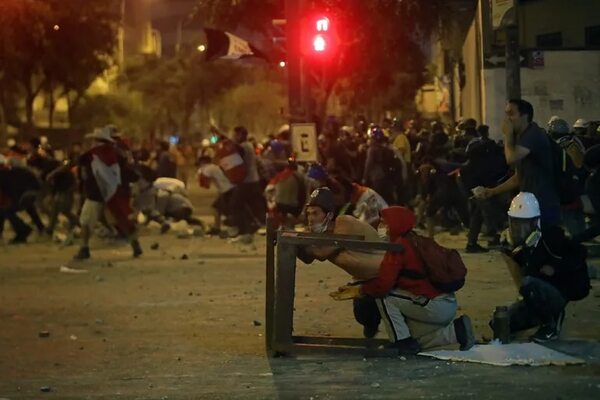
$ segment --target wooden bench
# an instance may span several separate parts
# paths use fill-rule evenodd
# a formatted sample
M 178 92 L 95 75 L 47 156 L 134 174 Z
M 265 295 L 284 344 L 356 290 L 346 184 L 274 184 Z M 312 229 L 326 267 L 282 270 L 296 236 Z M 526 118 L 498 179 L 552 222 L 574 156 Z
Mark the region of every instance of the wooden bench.
M 286 355 L 309 354 L 322 352 L 359 354 L 365 356 L 385 356 L 394 357 L 398 355 L 396 350 L 383 347 L 390 342 L 383 339 L 350 338 L 309 336 L 296 336 L 293 331 L 296 264 L 297 248 L 308 245 L 331 246 L 352 250 L 364 250 L 403 251 L 402 245 L 384 242 L 366 242 L 359 236 L 305 233 L 274 229 L 272 220 L 268 219 L 266 238 L 267 242 L 266 257 L 265 337 L 267 354 L 271 357 Z

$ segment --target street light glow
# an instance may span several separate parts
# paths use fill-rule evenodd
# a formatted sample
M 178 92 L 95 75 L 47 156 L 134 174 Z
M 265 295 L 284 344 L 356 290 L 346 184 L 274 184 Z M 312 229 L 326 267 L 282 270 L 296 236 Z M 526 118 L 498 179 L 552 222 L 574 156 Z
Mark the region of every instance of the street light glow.
M 282 68 L 285 68 L 286 64 L 286 62 L 282 60 L 282 61 L 279 62 L 279 66 Z
M 60 28 L 60 26 L 56 24 L 53 26 L 53 30 L 56 31 L 58 31 Z
M 198 51 L 200 52 L 204 52 L 206 50 L 206 46 L 204 45 L 199 45 L 197 48 Z

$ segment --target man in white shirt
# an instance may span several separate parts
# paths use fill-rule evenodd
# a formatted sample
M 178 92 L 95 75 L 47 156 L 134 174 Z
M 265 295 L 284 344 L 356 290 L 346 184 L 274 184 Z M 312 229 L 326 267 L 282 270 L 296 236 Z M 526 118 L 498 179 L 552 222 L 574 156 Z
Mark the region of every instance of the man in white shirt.
M 221 227 L 221 217 L 230 215 L 231 208 L 231 201 L 236 185 L 232 184 L 226 176 L 221 168 L 212 162 L 211 158 L 207 156 L 201 156 L 198 161 L 199 168 L 197 172 L 197 178 L 200 186 L 207 189 L 210 188 L 211 183 L 214 183 L 219 193 L 217 198 L 212 204 L 214 219 L 214 224 L 207 233 L 215 235 L 220 233 Z

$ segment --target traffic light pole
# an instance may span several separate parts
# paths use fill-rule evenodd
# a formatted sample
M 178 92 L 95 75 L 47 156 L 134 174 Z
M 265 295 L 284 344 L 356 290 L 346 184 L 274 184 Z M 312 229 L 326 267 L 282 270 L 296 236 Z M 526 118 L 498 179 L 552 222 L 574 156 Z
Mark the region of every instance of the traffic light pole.
M 305 113 L 303 105 L 302 73 L 301 52 L 301 27 L 302 9 L 304 0 L 285 0 L 286 28 L 288 86 L 289 112 L 292 122 L 302 122 Z

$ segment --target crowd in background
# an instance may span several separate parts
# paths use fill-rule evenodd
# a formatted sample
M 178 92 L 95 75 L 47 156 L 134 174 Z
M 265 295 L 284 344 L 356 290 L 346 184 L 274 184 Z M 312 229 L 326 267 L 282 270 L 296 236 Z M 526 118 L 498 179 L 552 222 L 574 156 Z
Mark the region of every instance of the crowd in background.
M 467 231 L 467 252 L 484 252 L 499 244 L 510 200 L 520 187 L 514 186 L 505 191 L 494 190 L 512 179 L 518 169 L 507 160 L 504 142 L 492 140 L 490 132 L 502 128 L 482 125 L 470 117 L 449 125 L 438 121 L 392 118 L 373 123 L 360 116 L 349 124 L 329 116 L 322 125 L 317 140 L 318 160 L 311 163 L 296 163 L 289 126 L 284 126 L 277 132 L 259 139 L 240 126 L 229 133 L 214 128 L 198 147 L 161 141 L 153 148 L 130 144 L 125 134 L 112 125 L 101 128 L 69 148 L 54 149 L 45 137 L 35 137 L 25 143 L 10 139 L 0 157 L 0 230 L 9 222 L 14 233 L 9 243 L 25 243 L 35 228 L 41 237 L 53 236 L 61 220 L 66 242 L 80 235 L 83 243 L 76 257 L 89 258 L 89 237 L 97 223 L 110 234 L 130 239 L 135 257 L 142 252 L 137 240 L 136 215 L 141 211 L 145 221 L 159 221 L 163 233 L 168 231 L 170 221 L 184 220 L 193 225 L 204 225 L 195 215 L 186 187 L 192 183 L 205 188 L 216 186 L 218 194 L 212 205 L 214 218 L 210 226 L 203 226 L 207 233 L 246 243 L 252 242 L 254 234 L 264 226 L 267 213 L 280 225 L 291 228 L 304 222 L 304 206 L 312 189 L 326 186 L 335 194 L 337 215 L 352 215 L 377 227 L 380 209 L 393 205 L 403 205 L 413 209 L 417 217 L 417 226 L 431 236 L 444 228 L 454 234 Z M 570 199 L 560 199 L 558 213 L 552 221 L 562 224 L 572 237 L 587 241 L 597 235 L 596 210 L 600 209 L 600 191 L 597 174 L 600 137 L 598 123 L 579 119 L 572 124 L 553 116 L 544 128 L 547 136 L 569 159 L 569 172 L 574 178 Z M 542 206 L 542 221 L 549 209 L 547 195 L 535 193 Z M 549 145 L 543 149 L 549 161 L 555 156 L 555 148 Z M 488 238 L 487 246 L 479 245 L 482 235 Z

